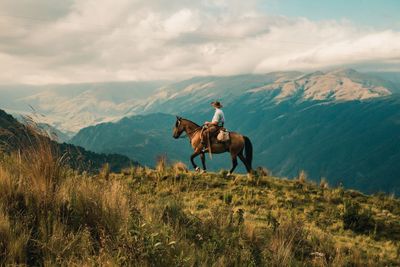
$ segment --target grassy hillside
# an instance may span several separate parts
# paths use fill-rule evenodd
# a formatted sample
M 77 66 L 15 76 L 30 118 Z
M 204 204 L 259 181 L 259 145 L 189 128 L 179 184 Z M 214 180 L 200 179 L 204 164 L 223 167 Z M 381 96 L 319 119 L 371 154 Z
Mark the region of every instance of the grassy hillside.
M 367 196 L 355 191 L 349 191 L 342 188 L 332 188 L 324 181 L 318 184 L 308 182 L 304 172 L 295 180 L 278 179 L 268 175 L 267 171 L 261 169 L 252 177 L 241 176 L 227 177 L 226 172 L 203 174 L 188 172 L 183 164 L 167 165 L 165 159 L 160 160 L 156 170 L 139 167 L 126 169 L 119 173 L 110 173 L 109 166 L 105 165 L 100 175 L 79 175 L 64 165 L 63 159 L 48 146 L 44 145 L 39 149 L 25 149 L 20 154 L 1 155 L 0 172 L 0 265 L 15 264 L 39 265 L 106 266 L 120 265 L 133 266 L 377 266 L 398 266 L 400 262 L 400 201 L 395 197 L 384 195 Z
M 117 154 L 100 154 L 85 150 L 84 148 L 70 144 L 63 143 L 61 144 L 51 140 L 58 140 L 57 133 L 49 129 L 43 128 L 42 125 L 36 123 L 28 117 L 25 118 L 26 122 L 25 124 L 20 123 L 13 117 L 0 109 L 0 153 L 3 152 L 8 153 L 15 152 L 29 148 L 34 150 L 36 149 L 40 150 L 41 146 L 46 145 L 50 146 L 52 151 L 62 156 L 65 164 L 77 170 L 92 172 L 97 172 L 105 163 L 109 163 L 112 170 L 119 171 L 125 167 L 138 164 L 127 157 Z

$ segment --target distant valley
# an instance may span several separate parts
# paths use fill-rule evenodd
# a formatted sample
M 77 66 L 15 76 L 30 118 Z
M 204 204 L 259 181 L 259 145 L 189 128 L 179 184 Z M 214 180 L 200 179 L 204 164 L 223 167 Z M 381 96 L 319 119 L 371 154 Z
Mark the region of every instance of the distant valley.
M 56 128 L 71 137 L 82 128 L 103 122 L 117 120 L 123 117 L 127 111 L 133 106 L 138 105 L 153 94 L 164 83 L 156 81 L 154 82 L 117 82 L 85 84 L 49 85 L 39 86 L 17 85 L 0 85 L 0 107 L 12 114 L 21 114 L 34 116 L 38 122 L 46 123 Z

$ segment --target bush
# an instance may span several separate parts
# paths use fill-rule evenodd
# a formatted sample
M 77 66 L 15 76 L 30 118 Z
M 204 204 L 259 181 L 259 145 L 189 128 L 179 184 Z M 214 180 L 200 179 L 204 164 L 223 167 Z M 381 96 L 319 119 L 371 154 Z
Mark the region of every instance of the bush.
M 271 173 L 267 168 L 263 167 L 259 166 L 261 167 L 257 167 L 255 171 L 256 175 L 260 177 L 265 177 L 270 176 Z
M 110 170 L 110 165 L 109 163 L 105 163 L 102 167 L 100 171 L 99 176 L 103 179 L 108 180 L 110 175 L 111 169 Z
M 168 161 L 166 155 L 161 155 L 157 157 L 156 162 L 156 169 L 158 173 L 164 174 L 164 173 L 167 169 L 168 165 Z
M 327 179 L 324 177 L 323 177 L 320 182 L 320 188 L 323 190 L 329 189 L 329 185 Z
M 174 163 L 172 166 L 172 168 L 176 175 L 182 173 L 188 173 L 188 170 L 187 165 L 182 162 L 179 161 L 179 162 Z
M 274 232 L 268 244 L 267 249 L 264 253 L 265 253 L 268 260 L 271 264 L 271 266 L 291 266 L 296 265 L 297 258 L 304 258 L 309 252 L 309 244 L 307 240 L 307 232 L 304 227 L 303 222 L 293 217 L 281 222 Z
M 305 184 L 307 182 L 308 178 L 308 177 L 307 173 L 303 170 L 301 170 L 297 178 L 297 181 L 301 184 Z
M 376 222 L 375 221 L 370 210 L 363 209 L 357 202 L 351 201 L 344 201 L 344 212 L 342 217 L 344 229 L 349 229 L 357 233 L 369 233 L 375 229 Z

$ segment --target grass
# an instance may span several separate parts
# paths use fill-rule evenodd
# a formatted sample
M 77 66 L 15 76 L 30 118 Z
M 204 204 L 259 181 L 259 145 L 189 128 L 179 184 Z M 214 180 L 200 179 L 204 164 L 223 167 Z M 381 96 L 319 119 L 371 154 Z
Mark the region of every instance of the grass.
M 143 167 L 133 167 L 114 174 L 106 164 L 98 175 L 80 174 L 63 165 L 63 157 L 41 138 L 35 146 L 28 147 L 18 153 L 3 154 L 0 163 L 0 265 L 14 265 L 51 266 L 55 265 L 88 266 L 98 265 L 107 266 L 123 265 L 132 266 L 377 266 L 398 266 L 400 262 L 400 201 L 395 197 L 382 194 L 368 196 L 355 191 L 329 187 L 324 179 L 319 185 L 309 181 L 305 173 L 300 173 L 298 179 L 290 180 L 272 177 L 269 171 L 261 167 L 251 180 L 245 176 L 228 177 L 226 172 L 199 174 L 188 171 L 186 165 L 178 162 L 170 166 L 165 157 L 161 157 L 156 170 Z

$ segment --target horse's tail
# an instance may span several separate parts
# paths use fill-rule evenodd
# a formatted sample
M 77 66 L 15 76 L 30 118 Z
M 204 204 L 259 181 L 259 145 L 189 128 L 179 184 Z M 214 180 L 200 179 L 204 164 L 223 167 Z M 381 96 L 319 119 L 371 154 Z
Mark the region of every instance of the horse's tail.
M 252 144 L 250 140 L 247 136 L 244 136 L 245 146 L 245 158 L 250 169 L 251 170 L 252 170 L 252 166 L 253 152 L 253 148 Z

